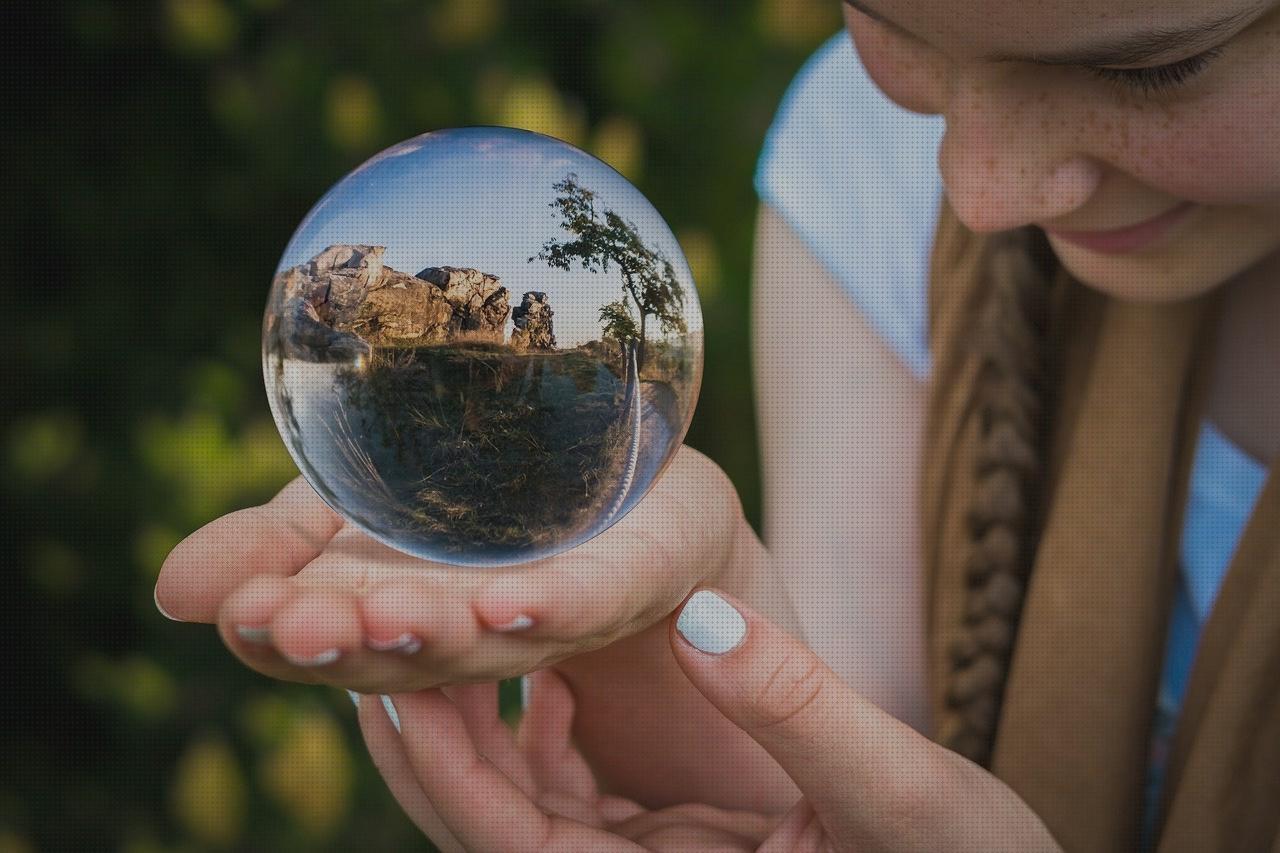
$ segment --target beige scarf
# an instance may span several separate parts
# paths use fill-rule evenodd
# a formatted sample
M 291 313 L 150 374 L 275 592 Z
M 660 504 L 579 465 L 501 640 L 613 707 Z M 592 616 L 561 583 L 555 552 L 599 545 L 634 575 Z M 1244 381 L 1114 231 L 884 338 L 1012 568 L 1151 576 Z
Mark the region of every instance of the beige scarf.
M 1043 820 L 1068 853 L 1136 850 L 1153 714 L 1177 572 L 1178 544 L 1193 452 L 1205 399 L 1218 292 L 1168 305 L 1125 303 L 1086 288 L 1060 269 L 1053 284 L 1056 320 L 1051 342 L 1061 358 L 1062 376 L 1050 443 L 1043 530 L 1029 580 L 990 766 Z M 1155 849 L 1162 853 L 1227 850 L 1280 851 L 1280 481 L 1273 464 L 1200 640 L 1165 776 Z M 982 290 L 980 264 L 985 238 L 966 229 L 944 201 L 930 266 L 930 340 L 935 359 L 922 484 L 931 689 L 936 722 L 953 713 L 944 700 L 949 644 L 959 630 L 965 597 L 966 511 L 970 504 L 977 423 L 974 413 L 975 359 L 964 346 Z

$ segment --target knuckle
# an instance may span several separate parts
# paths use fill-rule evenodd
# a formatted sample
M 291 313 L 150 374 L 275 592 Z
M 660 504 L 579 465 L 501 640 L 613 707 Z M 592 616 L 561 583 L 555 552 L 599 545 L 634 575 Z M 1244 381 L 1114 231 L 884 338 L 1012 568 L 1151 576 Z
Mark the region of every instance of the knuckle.
M 765 682 L 755 693 L 750 702 L 751 711 L 761 728 L 784 728 L 804 715 L 816 705 L 823 693 L 825 683 L 823 666 L 813 655 L 797 650 L 791 650 L 774 666 Z

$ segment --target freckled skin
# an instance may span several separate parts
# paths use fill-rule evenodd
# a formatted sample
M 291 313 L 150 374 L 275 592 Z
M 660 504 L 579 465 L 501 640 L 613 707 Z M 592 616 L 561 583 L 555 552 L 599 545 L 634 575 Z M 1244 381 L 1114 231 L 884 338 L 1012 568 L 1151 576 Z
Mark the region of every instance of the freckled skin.
M 938 157 L 948 197 L 960 217 L 974 230 L 991 231 L 1032 223 L 1082 230 L 1116 228 L 1145 220 L 1189 199 L 1202 205 L 1152 246 L 1125 255 L 1102 255 L 1050 237 L 1062 262 L 1083 282 L 1123 298 L 1159 301 L 1188 297 L 1263 270 L 1280 279 L 1280 0 L 1228 36 L 1178 55 L 1162 56 L 1151 64 L 1173 63 L 1217 44 L 1223 52 L 1183 84 L 1147 96 L 1081 68 L 989 61 L 987 53 L 1052 52 L 1124 34 L 1143 26 L 1177 26 L 1202 20 L 1207 10 L 1246 9 L 1247 0 L 1159 0 L 1117 4 L 1112 0 L 1050 0 L 1032 4 L 1001 0 L 866 0 L 867 4 L 907 32 L 879 23 L 844 5 L 847 26 L 869 74 L 888 96 L 909 110 L 945 115 L 947 127 Z

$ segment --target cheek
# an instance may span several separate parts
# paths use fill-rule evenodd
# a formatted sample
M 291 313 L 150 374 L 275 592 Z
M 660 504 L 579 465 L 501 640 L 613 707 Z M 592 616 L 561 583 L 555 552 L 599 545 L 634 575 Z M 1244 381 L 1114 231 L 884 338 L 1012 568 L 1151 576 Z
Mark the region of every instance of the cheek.
M 1149 106 L 1136 109 L 1130 104 L 1124 111 L 1124 118 L 1116 123 L 1120 130 L 1111 159 L 1113 164 L 1145 183 L 1170 194 L 1210 205 L 1280 206 L 1280 106 L 1280 83 L 1267 90 L 1256 87 L 1237 96 L 1203 99 L 1194 106 L 1160 108 Z

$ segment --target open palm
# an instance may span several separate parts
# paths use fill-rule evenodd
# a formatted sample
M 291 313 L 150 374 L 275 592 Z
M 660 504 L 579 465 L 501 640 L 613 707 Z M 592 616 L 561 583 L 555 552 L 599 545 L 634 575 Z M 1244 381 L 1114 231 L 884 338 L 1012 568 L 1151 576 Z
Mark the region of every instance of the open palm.
M 219 518 L 189 536 L 167 558 L 156 587 L 156 600 L 163 613 L 184 622 L 215 622 L 227 647 L 249 666 L 271 677 L 379 693 L 411 691 L 446 684 L 491 681 L 518 675 L 609 644 L 652 625 L 675 608 L 693 586 L 725 570 L 734 534 L 745 529 L 740 503 L 724 473 L 698 452 L 682 447 L 653 489 L 631 512 L 594 539 L 558 555 L 513 568 L 488 570 L 465 569 L 406 556 L 343 522 L 300 477 L 268 503 Z

